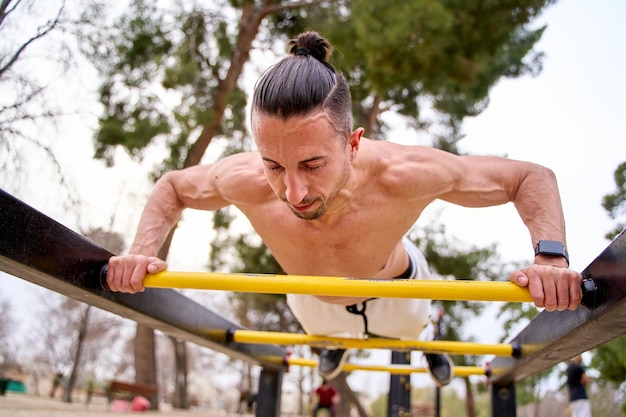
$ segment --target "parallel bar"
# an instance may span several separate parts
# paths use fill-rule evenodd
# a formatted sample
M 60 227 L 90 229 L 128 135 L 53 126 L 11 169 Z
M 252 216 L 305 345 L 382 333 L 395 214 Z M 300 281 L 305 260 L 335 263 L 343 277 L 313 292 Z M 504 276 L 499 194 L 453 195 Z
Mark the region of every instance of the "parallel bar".
M 318 336 L 303 334 L 286 333 L 246 330 L 235 330 L 231 333 L 232 341 L 239 343 L 275 344 L 282 345 L 308 345 L 322 349 L 330 347 L 364 349 L 386 349 L 400 351 L 419 351 L 436 353 L 484 355 L 511 356 L 515 353 L 513 346 L 509 344 L 484 344 L 455 341 L 429 341 L 376 338 L 361 339 L 355 338 L 345 338 L 325 336 Z
M 444 280 L 374 279 L 364 279 L 340 277 L 260 274 L 231 274 L 212 272 L 182 272 L 167 271 L 156 274 L 148 275 L 144 280 L 144 286 L 155 288 L 178 288 L 276 294 L 309 294 L 325 296 L 339 295 L 361 297 L 398 298 L 413 298 L 456 301 L 476 301 L 531 302 L 532 300 L 528 289 L 509 282 L 493 282 L 460 280 L 448 281 Z
M 367 365 L 363 364 L 345 363 L 342 369 L 345 371 L 363 371 L 386 372 L 393 374 L 427 373 L 429 371 L 424 367 L 419 367 L 396 365 Z M 456 377 L 466 377 L 474 375 L 485 376 L 486 372 L 484 368 L 476 366 L 454 366 L 454 373 Z M 288 358 L 287 363 L 291 366 L 317 367 L 318 361 L 312 359 L 296 358 Z

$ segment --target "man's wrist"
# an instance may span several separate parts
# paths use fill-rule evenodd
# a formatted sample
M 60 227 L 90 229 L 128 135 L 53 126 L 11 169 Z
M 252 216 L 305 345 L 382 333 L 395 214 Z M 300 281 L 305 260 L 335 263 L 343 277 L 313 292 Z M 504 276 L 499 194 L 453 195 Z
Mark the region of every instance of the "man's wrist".
M 559 241 L 545 240 L 539 240 L 535 248 L 535 257 L 540 256 L 543 258 L 561 258 L 565 260 L 568 267 L 569 265 L 569 255 L 563 243 Z

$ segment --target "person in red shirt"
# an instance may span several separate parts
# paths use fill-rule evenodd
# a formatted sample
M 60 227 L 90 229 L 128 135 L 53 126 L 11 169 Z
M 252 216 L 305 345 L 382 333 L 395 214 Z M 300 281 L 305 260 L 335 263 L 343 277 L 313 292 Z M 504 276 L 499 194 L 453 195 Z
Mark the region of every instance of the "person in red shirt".
M 335 417 L 334 405 L 339 401 L 340 397 L 338 393 L 332 386 L 328 385 L 327 380 L 323 378 L 322 384 L 316 389 L 314 393 L 317 397 L 317 403 L 313 411 L 313 417 L 316 417 L 320 409 L 327 409 L 330 417 Z

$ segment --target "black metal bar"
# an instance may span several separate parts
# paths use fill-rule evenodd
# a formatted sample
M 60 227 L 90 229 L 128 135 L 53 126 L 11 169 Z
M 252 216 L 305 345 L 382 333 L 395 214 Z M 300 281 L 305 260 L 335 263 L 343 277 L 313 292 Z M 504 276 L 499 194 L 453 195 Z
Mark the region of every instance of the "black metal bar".
M 148 289 L 144 292 L 132 295 L 112 292 L 101 288 L 99 280 L 100 271 L 112 254 L 89 240 L 53 220 L 0 189 L 0 270 L 36 284 L 175 336 L 249 362 L 269 368 L 284 369 L 282 360 L 287 352 L 281 347 L 268 345 L 226 343 L 226 334 L 231 328 L 244 329 L 238 324 L 230 321 L 174 290 L 166 289 Z
M 622 232 L 582 273 L 584 279 L 589 279 L 596 286 L 594 307 L 581 306 L 575 311 L 557 311 L 553 312 L 541 311 L 512 342 L 521 345 L 522 354 L 520 358 L 497 357 L 491 363 L 491 382 L 505 384 L 520 380 L 626 334 L 626 232 Z
M 258 417 L 280 417 L 280 412 L 282 379 L 284 374 L 282 370 L 271 369 L 263 368 L 259 380 L 259 386 L 255 416 Z
M 400 375 L 390 374 L 390 386 L 388 398 L 388 417 L 400 417 L 411 414 L 411 392 L 410 375 Z M 411 352 L 397 351 L 391 351 L 391 363 L 397 365 L 409 365 Z
M 514 383 L 506 383 L 502 384 L 496 383 L 491 385 L 491 417 L 516 417 L 516 404 L 515 387 Z

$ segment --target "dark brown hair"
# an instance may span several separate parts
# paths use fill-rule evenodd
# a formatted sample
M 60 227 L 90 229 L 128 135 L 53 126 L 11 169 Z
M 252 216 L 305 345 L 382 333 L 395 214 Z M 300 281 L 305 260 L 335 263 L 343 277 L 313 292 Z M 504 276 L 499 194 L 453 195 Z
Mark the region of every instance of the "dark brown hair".
M 253 98 L 252 111 L 265 115 L 279 117 L 285 120 L 293 116 L 306 116 L 322 111 L 326 112 L 338 133 L 345 136 L 346 140 L 352 130 L 353 121 L 351 97 L 345 77 L 334 69 L 328 61 L 333 49 L 328 41 L 315 32 L 305 32 L 289 42 L 290 55 L 268 69 L 256 83 Z

